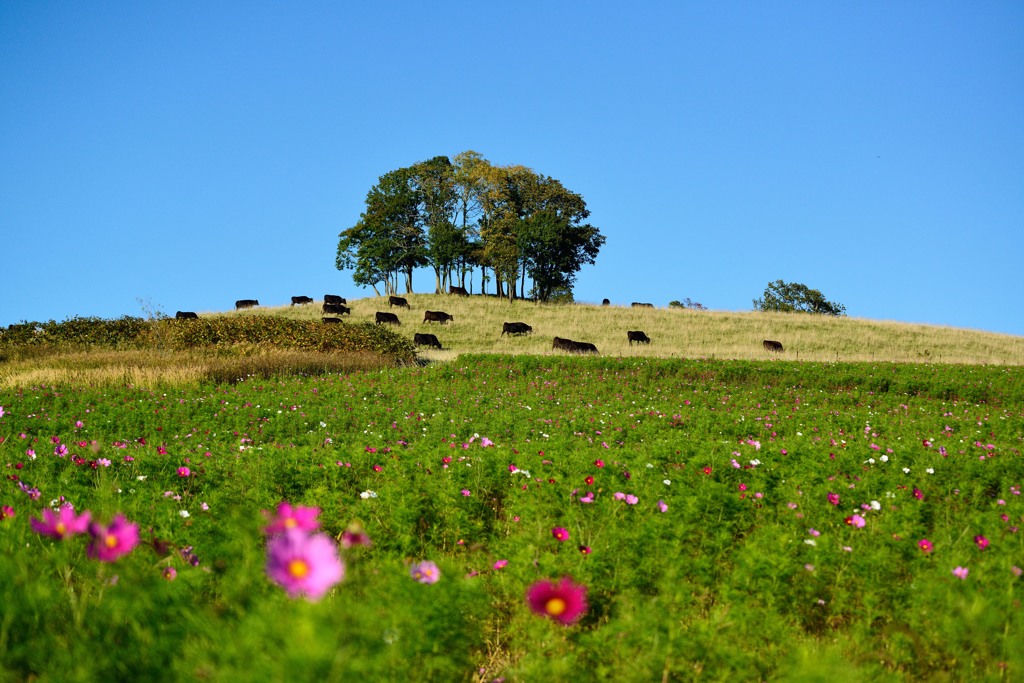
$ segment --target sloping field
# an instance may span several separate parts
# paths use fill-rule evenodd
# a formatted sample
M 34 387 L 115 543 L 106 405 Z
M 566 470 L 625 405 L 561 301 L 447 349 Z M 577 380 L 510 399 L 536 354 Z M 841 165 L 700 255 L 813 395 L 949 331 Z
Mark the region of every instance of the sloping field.
M 928 362 L 935 363 L 1024 365 L 1024 337 L 937 326 L 795 314 L 699 311 L 661 308 L 650 309 L 582 304 L 540 304 L 524 301 L 509 302 L 491 297 L 412 294 L 407 296 L 411 309 L 389 308 L 386 296 L 349 300 L 352 321 L 372 321 L 377 310 L 395 312 L 401 321 L 400 332 L 411 338 L 415 332 L 434 332 L 445 350 L 421 350 L 421 357 L 436 360 L 450 359 L 462 353 L 552 354 L 552 340 L 555 336 L 594 343 L 602 355 L 659 357 L 764 359 L 775 356 L 787 360 Z M 321 300 L 305 306 L 252 309 L 238 315 L 282 315 L 301 318 L 321 318 Z M 526 322 L 534 328 L 531 336 L 501 336 L 503 322 Z M 423 323 L 424 310 L 443 311 L 455 316 L 453 324 Z M 642 330 L 652 339 L 651 345 L 628 345 L 626 330 Z M 764 339 L 781 341 L 786 351 L 772 355 L 761 346 Z

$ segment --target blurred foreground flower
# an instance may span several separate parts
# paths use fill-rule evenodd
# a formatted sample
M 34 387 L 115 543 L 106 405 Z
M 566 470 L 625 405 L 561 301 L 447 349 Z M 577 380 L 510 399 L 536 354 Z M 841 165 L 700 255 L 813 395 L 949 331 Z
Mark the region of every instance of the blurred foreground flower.
M 283 502 L 278 505 L 276 517 L 270 520 L 270 524 L 265 529 L 265 533 L 270 535 L 294 529 L 309 531 L 314 531 L 319 528 L 318 516 L 321 509 L 317 507 L 291 506 L 288 502 Z
M 410 576 L 419 583 L 428 584 L 434 584 L 440 579 L 440 572 L 438 567 L 433 561 L 422 561 L 412 565 L 410 569 Z
M 93 539 L 87 550 L 88 557 L 105 562 L 113 562 L 123 555 L 128 554 L 139 542 L 138 525 L 127 521 L 123 515 L 118 514 L 108 527 L 95 523 L 89 523 L 89 532 Z
M 586 597 L 586 587 L 575 584 L 567 577 L 563 577 L 559 583 L 543 580 L 535 583 L 528 588 L 525 596 L 528 605 L 533 612 L 539 615 L 549 617 L 563 624 L 568 625 L 574 623 L 585 613 L 587 608 Z
M 293 599 L 304 595 L 311 603 L 319 600 L 327 591 L 344 578 L 345 568 L 332 539 L 321 533 L 311 534 L 296 528 L 292 528 L 273 536 L 268 540 L 266 572 L 269 578 L 283 587 Z
M 90 515 L 88 511 L 76 516 L 74 509 L 68 506 L 62 506 L 56 514 L 50 509 L 42 509 L 42 520 L 30 517 L 30 525 L 37 533 L 59 539 L 66 539 L 76 534 L 86 533 L 89 527 Z
M 342 532 L 340 538 L 342 547 L 348 549 L 354 546 L 359 546 L 372 547 L 372 542 L 361 523 L 355 520 Z

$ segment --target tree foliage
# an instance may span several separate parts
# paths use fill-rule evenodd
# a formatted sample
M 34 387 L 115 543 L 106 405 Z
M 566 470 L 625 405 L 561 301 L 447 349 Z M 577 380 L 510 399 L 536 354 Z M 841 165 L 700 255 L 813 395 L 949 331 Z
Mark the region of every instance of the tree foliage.
M 801 283 L 787 283 L 780 279 L 768 284 L 761 299 L 753 300 L 754 309 L 766 312 L 803 312 L 836 316 L 845 316 L 845 306 L 835 302 L 828 301 L 819 290 L 812 289 Z
M 396 291 L 399 273 L 405 275 L 406 292 L 412 292 L 412 268 L 430 264 L 435 273 L 435 290 L 442 293 L 457 280 L 462 287 L 475 268 L 481 267 L 484 290 L 492 272 L 498 296 L 517 297 L 525 297 L 527 277 L 532 281 L 531 295 L 542 302 L 570 291 L 581 266 L 594 263 L 605 237 L 585 220 L 590 216 L 582 196 L 565 188 L 559 181 L 521 165 L 495 166 L 474 151 L 465 151 L 451 160 L 442 155 L 384 175 L 367 195 L 366 208 L 356 225 L 340 233 L 336 265 L 341 270 L 353 270 L 356 284 L 372 286 L 380 295 L 377 285 L 383 283 L 386 293 Z

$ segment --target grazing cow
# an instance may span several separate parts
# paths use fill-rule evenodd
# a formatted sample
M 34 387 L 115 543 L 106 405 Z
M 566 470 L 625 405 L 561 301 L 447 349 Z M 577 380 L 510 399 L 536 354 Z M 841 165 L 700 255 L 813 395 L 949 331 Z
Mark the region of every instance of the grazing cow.
M 519 334 L 532 334 L 532 327 L 526 323 L 520 322 L 505 322 L 503 325 L 503 329 L 501 335 L 510 334 L 508 335 Z
M 650 303 L 632 302 L 630 307 L 637 308 L 654 308 L 654 305 Z
M 252 299 L 245 299 L 236 301 L 235 306 L 236 310 L 244 309 L 254 307 L 259 305 L 258 300 Z
M 598 350 L 594 344 L 587 342 L 578 342 L 568 339 L 554 337 L 552 350 L 562 350 L 571 353 L 592 353 L 597 354 Z
M 346 299 L 340 296 L 331 294 L 324 294 L 324 303 L 330 304 L 341 305 L 347 304 Z
M 389 296 L 389 308 L 394 306 L 403 307 L 409 309 L 411 308 L 406 298 L 395 296 L 391 295 L 393 296 Z
M 642 331 L 627 331 L 628 341 L 629 339 L 629 345 L 632 346 L 633 342 L 641 343 L 650 344 L 650 338 Z
M 445 325 L 448 321 L 455 321 L 453 316 L 442 311 L 425 311 L 423 323 L 430 321 L 435 321 Z
M 330 304 L 326 303 L 322 305 L 322 313 L 328 315 L 339 315 L 350 314 L 351 312 L 350 308 L 339 304 Z
M 375 319 L 376 324 L 388 324 L 401 325 L 397 315 L 387 312 L 376 312 Z
M 198 315 L 194 312 L 188 311 L 184 312 L 182 311 L 177 311 L 175 315 L 175 319 L 198 319 Z
M 428 334 L 414 333 L 414 344 L 417 346 L 428 346 L 439 349 L 442 349 L 440 342 L 434 334 Z
M 766 351 L 773 352 L 783 352 L 784 350 L 782 343 L 778 341 L 770 340 L 763 340 L 763 346 Z
M 328 317 L 322 317 L 322 322 L 325 323 L 339 323 L 341 322 L 340 318 Z
M 609 306 L 610 304 L 610 300 L 606 298 L 605 297 L 602 301 L 602 306 Z
M 291 296 L 291 306 L 298 305 L 313 303 L 313 299 L 307 296 Z
M 469 296 L 468 292 L 464 287 L 451 285 L 449 288 L 449 294 L 452 294 L 462 296 Z

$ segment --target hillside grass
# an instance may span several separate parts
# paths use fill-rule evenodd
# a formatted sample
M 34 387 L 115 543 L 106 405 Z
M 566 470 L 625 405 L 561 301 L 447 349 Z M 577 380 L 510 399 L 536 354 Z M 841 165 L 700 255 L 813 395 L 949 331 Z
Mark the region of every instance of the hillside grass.
M 1024 365 L 1024 337 L 948 327 L 802 314 L 704 311 L 671 308 L 635 309 L 628 307 L 585 304 L 540 304 L 527 301 L 509 301 L 492 297 L 407 294 L 411 310 L 389 308 L 386 296 L 349 300 L 353 321 L 373 321 L 375 311 L 395 311 L 402 323 L 397 331 L 411 339 L 415 332 L 434 332 L 444 348 L 440 351 L 421 348 L 419 357 L 434 360 L 450 360 L 463 353 L 551 354 L 554 336 L 595 343 L 601 354 L 621 357 L 706 358 L 757 360 L 767 359 L 850 362 L 881 361 L 918 363 Z M 322 301 L 311 305 L 253 309 L 228 315 L 279 315 L 304 319 L 320 319 Z M 526 322 L 534 328 L 531 336 L 501 336 L 503 322 Z M 424 310 L 443 311 L 455 316 L 454 322 L 444 325 L 422 322 Z M 626 330 L 643 330 L 652 340 L 651 345 L 628 345 Z M 782 341 L 786 351 L 776 355 L 763 350 L 762 341 L 766 339 Z

